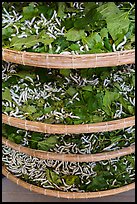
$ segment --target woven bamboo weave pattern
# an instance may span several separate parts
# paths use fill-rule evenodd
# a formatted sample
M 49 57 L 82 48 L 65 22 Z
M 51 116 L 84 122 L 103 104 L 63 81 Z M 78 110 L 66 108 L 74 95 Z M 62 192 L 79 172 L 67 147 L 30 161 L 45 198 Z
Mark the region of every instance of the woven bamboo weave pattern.
M 122 119 L 115 120 L 106 122 L 95 123 L 91 124 L 70 125 L 54 124 L 47 124 L 39 122 L 24 120 L 17 118 L 8 116 L 4 114 L 2 114 L 2 121 L 3 123 L 23 129 L 33 131 L 54 134 L 57 134 L 80 133 L 84 133 L 101 132 L 99 131 L 103 132 L 115 130 L 124 128 L 132 126 L 135 124 L 135 116 L 130 117 Z
M 99 161 L 106 160 L 133 153 L 135 152 L 135 145 L 132 145 L 128 147 L 123 148 L 120 150 L 113 151 L 111 152 L 107 152 L 92 154 L 81 155 L 79 154 L 60 154 L 49 152 L 38 150 L 28 148 L 21 145 L 16 144 L 8 140 L 3 137 L 2 138 L 2 143 L 11 148 L 18 151 L 19 152 L 25 153 L 31 156 L 33 156 L 41 159 L 56 160 L 72 162 L 88 162 Z
M 74 69 L 85 68 L 106 67 L 116 66 L 121 65 L 127 64 L 131 64 L 135 63 L 135 49 L 131 50 L 119 51 L 107 53 L 91 54 L 73 55 L 53 54 L 49 54 L 37 53 L 29 52 L 17 51 L 3 48 L 2 51 L 2 59 L 5 61 L 26 65 L 38 67 L 47 68 L 66 69 L 70 69 L 70 68 Z
M 87 2 L 87 4 L 75 2 L 60 3 L 48 2 L 41 3 L 35 2 L 20 2 L 20 6 L 14 2 L 12 4 L 3 2 L 2 17 L 2 78 L 3 82 L 2 95 L 2 124 L 2 168 L 2 174 L 15 183 L 33 192 L 54 197 L 72 199 L 82 199 L 95 198 L 114 195 L 135 189 L 135 116 L 134 112 L 135 104 L 135 15 L 135 2 L 128 2 L 127 4 L 114 2 L 103 3 L 95 2 Z
M 81 198 L 93 198 L 106 196 L 113 195 L 120 193 L 125 192 L 127 191 L 135 188 L 135 183 L 133 183 L 126 185 L 122 187 L 117 188 L 109 190 L 96 192 L 88 192 L 84 193 L 76 192 L 63 192 L 55 190 L 43 189 L 45 188 L 38 187 L 34 185 L 27 183 L 11 174 L 6 168 L 6 167 L 3 166 L 2 169 L 2 174 L 6 176 L 9 179 L 18 185 L 19 185 L 31 191 L 42 194 L 50 196 L 52 196 L 64 198 L 74 198 L 72 199 Z

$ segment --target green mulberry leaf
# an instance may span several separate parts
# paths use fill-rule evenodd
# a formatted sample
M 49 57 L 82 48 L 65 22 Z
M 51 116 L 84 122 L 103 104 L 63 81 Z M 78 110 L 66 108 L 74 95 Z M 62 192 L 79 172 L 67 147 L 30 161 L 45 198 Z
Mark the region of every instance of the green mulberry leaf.
M 67 93 L 71 96 L 73 96 L 76 92 L 77 94 L 77 90 L 75 88 L 71 87 L 69 87 L 69 89 L 65 92 Z
M 128 32 L 130 21 L 129 22 L 128 12 L 124 12 L 119 9 L 114 2 L 109 2 L 102 5 L 98 8 L 97 9 L 101 14 L 106 21 L 107 25 L 108 32 L 109 32 L 114 41 L 116 41 L 119 37 L 119 35 L 123 35 L 123 37 Z
M 58 16 L 63 20 L 65 15 L 64 11 L 65 13 L 65 9 L 66 5 L 65 2 L 58 2 Z
M 85 33 L 83 29 L 78 29 L 80 30 L 73 28 L 71 28 L 71 29 L 66 32 L 68 33 L 65 33 L 65 36 L 68 41 L 77 41 L 83 38 L 84 36 L 85 38 Z
M 50 169 L 47 168 L 46 170 L 46 174 L 48 181 L 51 181 L 49 182 L 54 183 L 58 185 L 62 184 L 62 182 L 59 175 Z
M 87 187 L 87 191 L 93 191 L 98 190 L 96 191 L 100 190 L 103 190 L 108 188 L 108 185 L 106 179 L 102 176 L 104 175 L 100 175 L 95 177 L 94 177 L 92 181 Z
M 56 136 L 50 136 L 50 137 L 42 141 L 38 142 L 38 149 L 45 150 L 43 151 L 47 151 L 51 148 L 55 148 L 54 147 L 58 140 Z
M 4 92 L 2 92 L 2 99 L 5 100 L 12 101 L 11 94 L 10 93 L 10 89 L 6 88 Z
M 114 92 L 113 92 L 106 90 L 105 94 L 103 98 L 103 105 L 107 107 L 111 105 L 113 101 L 114 102 L 116 99 L 117 101 L 120 95 L 118 94 L 120 93 Z
M 125 13 L 121 12 L 120 14 L 117 14 L 117 17 L 115 14 L 111 14 L 111 17 L 109 17 L 106 19 L 107 23 L 107 26 L 108 30 L 114 41 L 117 40 L 119 35 L 123 35 L 124 38 L 124 36 L 128 31 L 130 22 L 128 18 L 128 14 L 126 11 Z
M 9 38 L 13 32 L 14 30 L 10 27 L 6 27 L 8 28 L 2 28 L 2 38 L 3 40 Z
M 10 45 L 10 47 L 16 49 L 16 50 L 20 50 L 27 49 L 32 47 L 38 43 L 40 42 L 44 44 L 45 45 L 47 45 L 53 42 L 55 40 L 47 35 L 48 34 L 43 33 L 43 35 L 42 34 L 42 33 L 39 34 L 43 36 L 42 37 L 38 36 L 40 35 L 35 35 L 29 36 L 26 38 L 19 38 L 16 36 L 12 38 Z
M 29 19 L 29 20 L 35 16 L 37 16 L 38 12 L 38 11 L 37 7 L 36 9 L 34 3 L 33 2 L 28 5 L 30 6 L 23 7 L 23 15 L 24 19 Z
M 70 75 L 71 71 L 70 69 L 60 69 L 60 74 L 61 74 L 66 77 L 68 77 Z
M 76 175 L 64 175 L 63 178 L 64 178 L 67 185 L 72 185 L 76 183 L 77 181 L 78 183 L 79 177 Z
M 31 114 L 36 112 L 36 110 L 35 106 L 31 105 L 33 106 L 29 105 L 27 106 L 23 106 L 21 109 L 25 112 Z

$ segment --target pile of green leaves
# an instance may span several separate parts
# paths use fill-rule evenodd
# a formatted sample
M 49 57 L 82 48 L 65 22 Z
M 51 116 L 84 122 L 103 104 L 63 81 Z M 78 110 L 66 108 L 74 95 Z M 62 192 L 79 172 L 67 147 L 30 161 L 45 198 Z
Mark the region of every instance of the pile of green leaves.
M 126 129 L 124 131 L 123 129 L 114 131 L 101 133 L 101 132 L 97 133 L 85 134 L 60 135 L 54 135 L 41 133 L 33 132 L 26 131 L 18 128 L 3 124 L 2 127 L 2 136 L 17 144 L 21 144 L 24 146 L 35 149 L 54 152 L 58 151 L 59 147 L 66 147 L 66 149 L 68 149 L 67 144 L 71 145 L 80 150 L 87 149 L 87 146 L 88 142 L 83 142 L 85 141 L 81 138 L 84 136 L 87 138 L 91 138 L 92 139 L 88 140 L 91 145 L 90 149 L 90 153 L 99 153 L 108 150 L 104 150 L 104 148 L 111 146 L 113 147 L 109 149 L 109 151 L 114 148 L 117 149 L 121 149 L 121 148 L 129 146 L 135 142 L 135 132 L 133 131 L 130 133 L 127 132 Z M 69 153 L 72 153 L 72 148 L 69 148 Z M 24 137 L 26 142 L 24 143 Z M 67 152 L 64 151 L 66 154 Z
M 118 166 L 116 172 L 114 166 L 109 164 L 107 165 L 101 165 L 101 162 L 97 162 L 95 167 L 92 169 L 97 173 L 95 177 L 91 178 L 91 183 L 87 185 L 83 184 L 84 185 L 81 185 L 80 189 L 84 190 L 87 192 L 93 191 L 106 190 L 114 188 L 117 188 L 133 182 L 133 181 L 130 176 L 127 172 L 126 169 L 128 165 L 134 168 L 135 163 L 134 160 L 134 156 L 132 155 L 127 155 L 129 156 L 121 157 L 120 160 L 114 165 Z M 114 185 L 112 187 L 112 183 L 116 178 L 116 181 Z M 127 161 L 127 165 L 123 164 L 126 160 Z M 109 168 L 109 172 L 108 170 Z
M 127 167 L 135 168 L 134 154 L 126 156 L 120 158 L 119 161 L 118 161 L 114 163 L 117 168 L 115 171 L 115 167 L 110 163 L 112 162 L 108 162 L 107 165 L 104 165 L 100 162 L 96 162 L 96 166 L 92 170 L 96 172 L 96 176 L 89 176 L 90 183 L 86 185 L 87 180 L 85 178 L 84 182 L 81 182 L 81 177 L 77 175 L 63 175 L 62 173 L 58 174 L 54 172 L 54 169 L 50 168 L 45 168 L 47 180 L 48 179 L 54 187 L 54 189 L 58 189 L 53 185 L 55 184 L 60 187 L 64 185 L 62 181 L 62 179 L 64 179 L 66 184 L 70 186 L 74 186 L 80 190 L 82 190 L 85 192 L 94 192 L 99 191 L 113 189 L 132 183 L 135 179 L 129 175 L 131 174 L 126 171 Z M 34 181 L 27 176 L 25 179 L 26 175 L 22 175 L 21 178 L 29 183 L 39 186 L 41 186 L 40 182 L 38 181 Z M 128 164 L 123 164 L 126 160 Z M 115 183 L 113 185 L 113 183 L 115 179 Z M 134 170 L 132 170 L 133 174 Z M 86 167 L 86 162 L 85 165 Z
M 13 157 L 13 152 L 11 149 L 10 152 L 6 157 L 3 155 L 4 165 L 8 168 L 11 173 L 20 178 L 31 184 L 45 188 L 49 188 L 57 190 L 65 191 L 76 191 L 73 189 L 77 189 L 77 191 L 90 192 L 113 189 L 120 187 L 134 182 L 135 178 L 135 155 L 133 154 L 114 159 L 107 161 L 101 161 L 94 163 L 87 163 L 85 162 L 78 164 L 78 169 L 81 165 L 82 172 L 79 172 L 72 174 L 72 167 L 70 172 L 64 173 L 62 170 L 63 166 L 61 166 L 60 163 L 55 164 L 54 167 L 50 167 L 47 165 L 41 166 L 40 161 L 42 160 L 37 159 L 34 170 L 42 174 L 40 175 L 36 174 L 38 179 L 35 179 L 35 174 L 30 174 L 32 171 L 32 167 L 34 164 L 34 160 L 32 166 L 31 164 L 33 158 L 29 158 L 29 162 L 26 173 L 20 170 L 20 165 L 24 165 L 22 158 L 25 155 L 18 155 L 18 153 L 14 151 L 14 166 L 13 170 L 11 162 Z M 91 166 L 93 174 L 86 176 L 86 173 L 83 177 L 83 168 L 87 166 Z M 17 165 L 16 163 L 20 157 L 22 163 Z M 60 166 L 58 170 L 54 171 L 59 164 Z M 44 179 L 45 180 L 49 181 L 42 184 Z M 68 168 L 71 162 L 67 162 Z M 18 174 L 19 170 L 22 173 Z M 48 186 L 50 182 L 50 187 Z M 66 190 L 66 185 L 68 189 Z M 37 169 L 38 167 L 39 165 L 39 169 Z M 65 181 L 65 186 L 64 184 Z
M 119 117 L 123 118 L 134 115 L 135 109 L 134 105 L 131 104 L 129 100 L 126 99 L 122 90 L 121 85 L 124 83 L 131 88 L 133 87 L 132 91 L 127 92 L 128 97 L 134 98 L 135 80 L 135 72 L 130 72 L 126 66 L 107 68 L 86 69 L 72 70 L 63 70 L 47 69 L 27 67 L 18 65 L 17 68 L 17 73 L 6 73 L 10 77 L 2 83 L 3 92 L 2 93 L 2 98 L 3 102 L 11 102 L 15 106 L 2 106 L 2 113 L 6 112 L 9 116 L 12 110 L 14 112 L 17 110 L 14 108 L 18 107 L 20 114 L 23 114 L 23 118 L 34 121 L 39 117 L 50 114 L 53 110 L 60 112 L 62 108 L 68 113 L 72 112 L 72 114 L 80 118 L 73 118 L 69 117 L 56 119 L 52 114 L 46 119 L 41 120 L 46 123 L 78 124 L 87 123 L 92 123 L 117 119 L 118 117 L 114 118 L 115 113 L 118 108 L 117 103 L 122 105 L 124 113 Z M 11 92 L 12 87 L 16 85 L 22 88 L 23 92 L 26 86 L 24 83 L 26 83 L 28 87 L 34 90 L 40 81 L 41 85 L 37 86 L 39 89 L 44 91 L 43 86 L 44 82 L 46 84 L 50 83 L 53 88 L 57 87 L 58 89 L 60 88 L 64 91 L 65 95 L 61 95 L 59 91 L 53 94 L 61 100 L 52 100 L 51 98 L 52 96 L 46 99 L 42 97 L 36 100 L 30 99 L 22 103 L 21 107 L 12 99 Z M 79 78 L 80 76 L 81 80 L 93 80 L 98 78 L 99 82 L 97 85 L 91 85 L 90 83 L 86 85 L 80 85 L 72 80 L 71 76 Z M 120 81 L 114 81 L 113 77 L 116 73 L 122 78 L 122 82 Z M 103 84 L 105 79 L 109 79 L 111 82 L 106 88 Z M 79 101 L 74 99 L 73 103 L 70 103 L 71 100 L 76 93 L 78 93 Z M 45 108 L 44 109 L 44 105 L 47 102 L 51 105 Z M 33 79 L 34 83 L 31 82 L 29 78 L 26 78 L 27 75 Z M 70 82 L 66 84 L 67 81 L 66 78 L 70 80 Z M 36 76 L 39 75 L 39 82 Z M 21 84 L 20 80 L 24 80 Z M 15 93 L 20 95 L 22 92 L 20 93 Z
M 5 15 L 4 7 L 8 13 L 12 13 L 13 8 L 10 6 L 14 6 L 15 11 L 20 15 L 22 15 L 22 18 L 15 22 L 14 20 L 8 24 L 3 21 L 2 36 L 2 43 L 3 47 L 12 49 L 17 50 L 23 50 L 31 52 L 50 53 L 56 53 L 57 46 L 60 46 L 59 54 L 64 51 L 75 51 L 79 54 L 94 53 L 110 52 L 114 51 L 112 47 L 113 43 L 117 47 L 123 40 L 125 35 L 127 40 L 124 46 L 124 49 L 130 49 L 134 48 L 135 36 L 135 3 L 125 2 L 82 2 L 83 9 L 76 8 L 73 4 L 74 2 L 17 2 L 3 2 L 3 14 Z M 53 15 L 54 11 L 58 12 L 57 13 L 57 17 L 61 22 L 60 28 L 65 27 L 63 35 L 59 35 L 55 39 L 47 34 L 49 28 L 41 25 L 38 35 L 33 25 L 41 18 L 41 12 L 45 17 L 49 21 Z M 31 26 L 31 28 L 26 27 L 25 31 L 21 29 L 24 27 L 26 21 L 31 21 L 34 17 L 36 18 L 34 22 Z M 17 38 L 23 31 L 28 37 Z M 19 33 L 17 33 L 15 26 L 17 26 Z M 79 50 L 82 45 L 83 47 L 83 51 Z M 84 48 L 88 45 L 88 49 Z M 78 40 L 80 44 L 77 44 Z

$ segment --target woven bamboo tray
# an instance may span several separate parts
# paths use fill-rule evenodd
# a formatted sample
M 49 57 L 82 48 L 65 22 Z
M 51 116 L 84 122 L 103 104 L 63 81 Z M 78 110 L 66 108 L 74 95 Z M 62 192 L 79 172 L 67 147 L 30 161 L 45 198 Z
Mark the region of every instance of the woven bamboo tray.
M 64 192 L 55 190 L 51 190 L 36 186 L 28 183 L 16 177 L 7 170 L 5 166 L 3 166 L 2 169 L 2 174 L 12 181 L 18 185 L 19 185 L 31 191 L 42 194 L 49 196 L 51 196 L 63 198 L 70 198 L 74 199 L 85 198 L 94 198 L 113 195 L 120 193 L 125 192 L 127 191 L 135 188 L 135 183 L 133 183 L 126 185 L 122 187 L 117 188 L 109 190 L 94 192 L 88 192 L 84 193 L 76 192 Z
M 39 122 L 24 120 L 18 118 L 7 116 L 6 114 L 2 114 L 2 123 L 19 128 L 31 131 L 46 133 L 53 134 L 73 134 L 84 133 L 101 132 L 105 132 L 120 129 L 129 127 L 135 125 L 135 116 L 130 117 L 122 119 L 114 120 L 112 121 L 102 122 L 90 124 L 70 125 L 54 124 L 48 124 Z
M 22 145 L 19 145 L 3 137 L 2 138 L 2 143 L 11 148 L 12 148 L 17 151 L 23 153 L 27 154 L 31 156 L 36 157 L 40 159 L 49 160 L 55 160 L 71 162 L 95 162 L 103 160 L 107 160 L 112 159 L 118 157 L 124 156 L 128 154 L 134 153 L 135 151 L 135 145 L 132 145 L 128 147 L 123 148 L 119 150 L 107 152 L 98 153 L 94 154 L 84 154 L 86 155 L 78 154 L 70 154 L 56 153 L 44 151 L 32 149 L 27 147 L 23 147 Z
M 107 53 L 91 54 L 70 55 L 58 54 L 37 53 L 31 52 L 19 51 L 7 49 L 2 48 L 2 59 L 5 61 L 11 62 L 13 63 L 26 65 L 38 67 L 49 68 L 64 69 L 68 69 L 73 68 L 71 69 L 87 68 L 104 67 L 119 66 L 117 65 L 131 64 L 135 63 L 135 51 L 134 49 L 130 50 L 111 52 Z

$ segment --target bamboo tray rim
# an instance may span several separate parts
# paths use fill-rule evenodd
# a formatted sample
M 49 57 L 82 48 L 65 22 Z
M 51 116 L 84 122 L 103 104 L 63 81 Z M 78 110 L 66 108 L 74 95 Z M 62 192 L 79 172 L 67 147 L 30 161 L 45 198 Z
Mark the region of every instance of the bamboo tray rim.
M 39 193 L 42 194 L 49 196 L 53 196 L 53 197 L 73 199 L 94 198 L 113 195 L 120 193 L 125 192 L 127 191 L 135 188 L 135 183 L 132 183 L 121 187 L 108 190 L 101 191 L 95 192 L 83 192 L 85 193 L 77 192 L 64 192 L 56 190 L 45 189 L 41 187 L 36 186 L 32 184 L 30 184 L 18 178 L 8 171 L 4 165 L 2 168 L 2 174 L 7 177 L 7 179 L 11 180 L 12 181 L 18 185 L 19 185 L 33 192 Z
M 69 125 L 61 124 L 48 124 L 40 122 L 25 120 L 14 117 L 9 116 L 5 114 L 2 114 L 2 123 L 8 124 L 8 125 L 31 131 L 46 133 L 53 134 L 74 134 L 83 133 L 102 132 L 112 131 L 115 130 L 125 128 L 135 125 L 135 116 L 133 116 L 125 118 L 104 122 L 95 123 L 89 124 Z
M 135 49 L 121 51 L 109 52 L 105 53 L 85 54 L 72 55 L 70 54 L 59 54 L 39 53 L 22 51 L 12 50 L 13 49 L 2 48 L 2 59 L 5 61 L 13 62 L 13 63 L 32 66 L 46 68 L 68 69 L 73 68 L 71 69 L 88 68 L 104 67 L 117 66 L 127 64 L 131 64 L 135 63 Z
M 2 143 L 7 146 L 19 152 L 24 153 L 37 158 L 45 160 L 45 159 L 50 160 L 55 160 L 71 162 L 95 162 L 99 161 L 112 159 L 118 157 L 124 156 L 135 152 L 135 145 L 130 145 L 129 147 L 125 147 L 119 150 L 110 151 L 108 152 L 104 152 L 92 154 L 83 154 L 85 155 L 79 154 L 70 154 L 60 153 L 56 153 L 45 151 L 33 149 L 26 147 L 22 147 L 24 146 L 15 143 L 3 137 L 2 138 Z
M 49 55 L 47 56 L 52 56 L 56 57 L 60 56 L 64 58 L 67 57 L 72 58 L 72 57 L 76 58 L 88 56 L 88 57 L 93 56 L 104 56 L 104 55 L 108 56 L 113 55 L 117 55 L 119 52 L 119 54 L 130 53 L 130 52 L 134 53 L 135 51 L 135 49 L 126 50 L 120 51 L 108 52 L 104 53 L 100 53 L 86 54 L 79 54 L 75 55 L 69 54 L 56 54 L 44 53 L 30 52 L 24 51 L 20 51 L 12 49 L 6 48 L 2 48 L 2 51 L 6 52 L 7 51 L 20 54 L 25 53 L 29 55 L 39 55 L 37 56 L 41 55 L 45 56 Z

